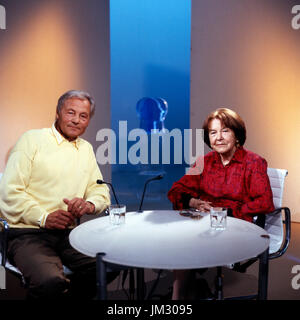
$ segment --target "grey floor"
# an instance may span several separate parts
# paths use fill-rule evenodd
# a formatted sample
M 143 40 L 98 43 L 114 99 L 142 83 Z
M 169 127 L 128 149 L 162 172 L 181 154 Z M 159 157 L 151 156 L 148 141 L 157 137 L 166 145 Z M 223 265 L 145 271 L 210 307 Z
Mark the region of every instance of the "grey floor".
M 268 300 L 300 300 L 300 273 L 300 223 L 292 223 L 292 236 L 290 245 L 286 253 L 282 257 L 270 261 L 269 268 L 269 273 Z M 252 294 L 257 290 L 258 274 L 258 264 L 256 263 L 248 269 L 247 273 L 241 274 L 225 268 L 223 269 L 224 277 L 224 296 L 227 297 Z M 20 284 L 20 281 L 13 275 L 6 273 L 6 290 L 0 290 L 0 300 L 22 300 L 25 296 L 25 291 Z M 120 276 L 108 286 L 108 298 L 116 300 L 128 300 L 128 278 L 125 282 L 123 289 Z M 164 271 L 160 278 L 158 285 L 154 293 L 154 299 L 159 299 L 167 295 L 172 285 L 172 273 L 169 271 Z M 157 277 L 157 270 L 145 270 L 146 287 L 148 292 L 150 291 L 154 282 Z M 213 288 L 214 280 L 216 273 L 216 268 L 211 268 L 201 277 L 205 277 L 211 288 Z M 292 273 L 292 270 L 295 265 L 299 265 L 298 274 Z

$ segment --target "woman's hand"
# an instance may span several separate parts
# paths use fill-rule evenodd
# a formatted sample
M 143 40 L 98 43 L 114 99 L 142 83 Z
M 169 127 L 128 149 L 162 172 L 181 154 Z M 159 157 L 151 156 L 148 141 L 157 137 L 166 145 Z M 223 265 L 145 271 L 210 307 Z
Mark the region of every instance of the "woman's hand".
M 189 202 L 189 206 L 192 208 L 194 208 L 201 211 L 208 212 L 210 211 L 211 205 L 212 204 L 211 202 L 200 200 L 202 199 L 191 198 Z

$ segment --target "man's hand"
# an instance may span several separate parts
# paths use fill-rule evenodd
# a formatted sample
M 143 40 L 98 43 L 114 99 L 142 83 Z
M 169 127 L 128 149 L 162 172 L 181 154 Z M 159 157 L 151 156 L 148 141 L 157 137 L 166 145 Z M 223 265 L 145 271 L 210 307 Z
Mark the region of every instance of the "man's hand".
M 59 209 L 49 214 L 46 219 L 45 226 L 46 229 L 65 229 L 69 226 L 73 224 L 75 218 L 70 212 Z
M 206 212 L 209 212 L 211 207 L 212 202 L 204 201 L 199 199 L 191 198 L 189 202 L 189 206 L 192 208 L 198 209 L 198 210 Z
M 94 213 L 95 209 L 95 205 L 90 202 L 83 200 L 85 199 L 79 198 L 74 198 L 71 200 L 67 199 L 63 199 L 63 200 L 68 206 L 68 212 L 69 212 L 75 217 L 79 218 L 83 215 L 86 214 L 90 214 Z

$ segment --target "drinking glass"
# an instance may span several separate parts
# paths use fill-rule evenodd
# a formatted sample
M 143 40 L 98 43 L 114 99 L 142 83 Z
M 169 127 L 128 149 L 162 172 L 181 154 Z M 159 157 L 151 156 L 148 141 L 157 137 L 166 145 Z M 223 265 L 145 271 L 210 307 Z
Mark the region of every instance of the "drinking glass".
M 224 230 L 226 229 L 227 221 L 227 210 L 226 208 L 218 207 L 212 207 L 210 210 L 210 216 L 211 228 L 215 230 Z
M 113 204 L 115 205 L 110 205 L 109 208 L 110 223 L 114 225 L 121 225 L 125 223 L 126 205 L 122 205 Z

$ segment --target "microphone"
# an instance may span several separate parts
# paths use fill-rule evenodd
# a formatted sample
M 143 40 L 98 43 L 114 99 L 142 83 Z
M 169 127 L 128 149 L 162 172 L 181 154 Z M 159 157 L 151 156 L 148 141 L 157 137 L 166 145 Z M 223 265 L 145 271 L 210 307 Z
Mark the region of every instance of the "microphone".
M 120 206 L 119 202 L 117 198 L 112 184 L 108 182 L 101 180 L 97 180 L 97 182 L 96 180 L 97 184 L 106 184 L 110 186 L 113 192 L 114 198 L 116 202 L 117 205 Z
M 159 174 L 161 175 L 158 175 L 152 178 L 148 179 L 145 183 L 143 192 L 141 201 L 138 212 L 142 212 L 141 208 L 142 208 L 144 198 L 147 184 L 152 181 L 157 180 L 161 180 L 163 177 L 163 175 Z

